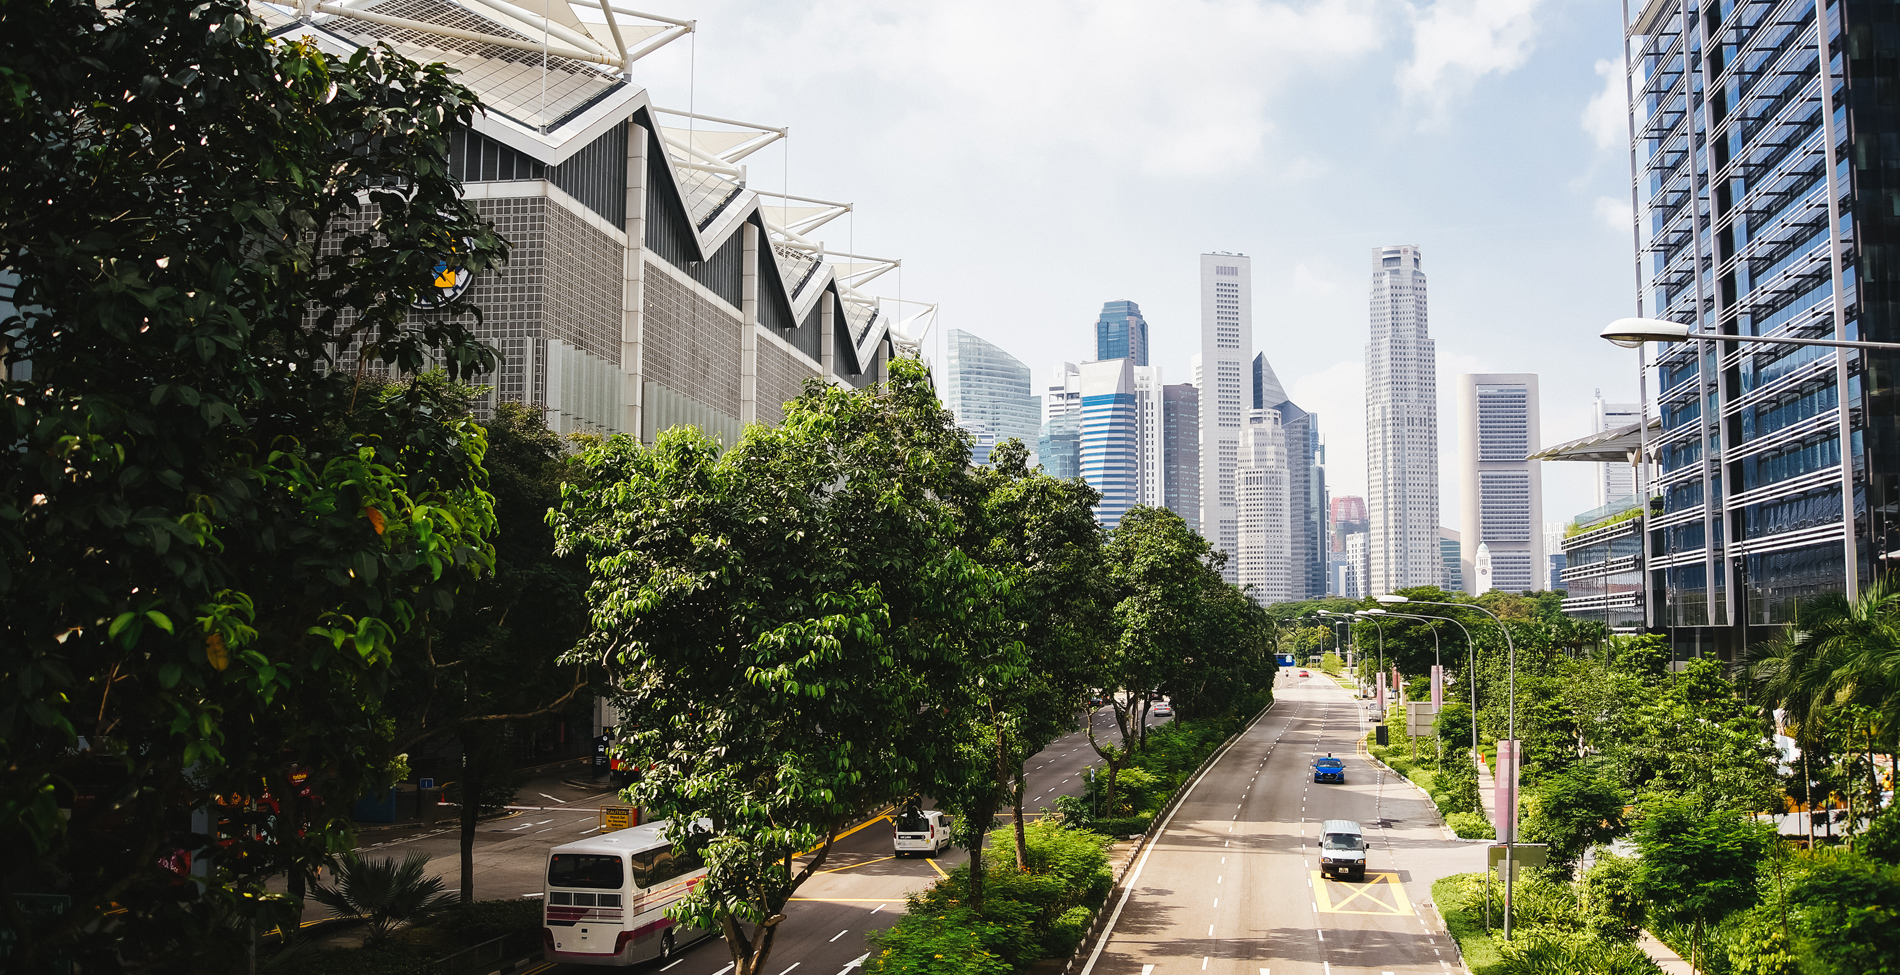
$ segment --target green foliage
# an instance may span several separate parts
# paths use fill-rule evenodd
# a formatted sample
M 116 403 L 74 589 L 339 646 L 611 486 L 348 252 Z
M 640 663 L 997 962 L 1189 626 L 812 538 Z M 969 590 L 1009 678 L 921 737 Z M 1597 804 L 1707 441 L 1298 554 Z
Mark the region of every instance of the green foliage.
M 1663 970 L 1635 944 L 1624 942 L 1609 942 L 1586 931 L 1533 928 L 1500 945 L 1501 964 L 1486 975 L 1658 975 Z
M 1442 815 L 1481 813 L 1482 807 L 1477 767 L 1468 748 L 1448 751 L 1439 771 L 1434 777 L 1432 797 Z
M 1900 804 L 1886 806 L 1878 815 L 1873 817 L 1856 841 L 1855 847 L 1856 851 L 1871 859 L 1894 865 L 1900 865 Z
M 1606 853 L 1599 856 L 1582 877 L 1580 893 L 1580 904 L 1592 927 L 1618 938 L 1634 938 L 1645 924 L 1646 906 L 1639 883 L 1638 860 Z
M 1797 919 L 1796 950 L 1803 975 L 1833 975 L 1900 971 L 1900 867 L 1873 861 L 1850 852 L 1834 850 L 1816 851 L 1803 874 L 1788 889 L 1787 900 Z
M 1703 933 L 1713 924 L 1732 912 L 1752 906 L 1758 898 L 1757 881 L 1773 828 L 1734 811 L 1707 812 L 1691 798 L 1672 797 L 1655 800 L 1645 809 L 1634 838 L 1641 855 L 1636 884 L 1646 900 L 1650 917 L 1688 926 L 1691 962 L 1696 962 Z
M 1472 738 L 1472 715 L 1470 707 L 1467 703 L 1455 701 L 1447 701 L 1442 706 L 1434 722 L 1434 730 L 1438 738 L 1445 742 L 1447 749 L 1460 748 L 1468 752 Z
M 1321 665 L 1322 671 L 1330 676 L 1337 677 L 1342 675 L 1344 671 L 1344 660 L 1336 653 L 1329 651 L 1322 656 Z
M 1480 811 L 1456 812 L 1445 815 L 1446 823 L 1456 836 L 1466 839 L 1495 839 L 1497 834 L 1494 826 Z
M 1624 816 L 1625 795 L 1602 762 L 1574 764 L 1545 777 L 1536 785 L 1530 796 L 1530 813 L 1523 828 L 1526 841 L 1547 843 L 1550 866 L 1569 876 L 1579 858 L 1595 846 L 1611 842 L 1627 832 Z
M 441 880 L 425 874 L 430 858 L 427 852 L 411 851 L 399 862 L 393 858 L 361 859 L 351 856 L 343 858 L 337 866 L 335 882 L 331 885 L 319 885 L 313 889 L 313 898 L 341 915 L 362 917 L 369 930 L 368 943 L 376 943 L 387 937 L 392 926 L 401 923 L 416 923 L 448 908 L 454 901 Z
M 418 66 L 382 48 L 342 60 L 299 42 L 269 40 L 242 2 L 51 1 L 9 6 L 0 55 L 11 93 L 0 109 L 12 155 L 0 178 L 11 215 L 0 228 L 0 263 L 11 291 L 0 326 L 0 437 L 15 458 L 0 475 L 0 775 L 0 855 L 10 888 L 69 893 L 76 909 L 21 937 L 16 962 L 56 945 L 76 946 L 83 967 L 179 970 L 192 964 L 177 938 L 207 927 L 216 911 L 258 909 L 263 879 L 348 846 L 348 801 L 380 783 L 393 750 L 380 699 L 408 654 L 399 639 L 492 564 L 493 515 L 482 472 L 484 433 L 425 384 L 383 396 L 357 379 L 387 367 L 413 373 L 439 362 L 457 376 L 493 366 L 495 354 L 475 339 L 467 297 L 418 314 L 414 302 L 435 297 L 435 263 L 452 254 L 468 274 L 499 267 L 507 251 L 445 167 L 450 135 L 471 122 L 478 104 L 442 65 Z M 280 816 L 242 815 L 207 885 L 185 884 L 162 863 L 213 854 L 179 814 L 221 796 L 268 793 L 288 800 Z M 305 803 L 284 776 L 300 766 L 324 804 Z M 336 367 L 335 349 L 353 351 L 363 369 Z
M 1491 927 L 1485 925 L 1484 874 L 1461 874 L 1439 879 L 1432 886 L 1433 901 L 1474 975 L 1646 975 L 1660 971 L 1639 948 L 1619 933 L 1596 924 L 1580 902 L 1576 887 L 1539 878 L 1521 878 L 1515 886 L 1515 913 L 1513 939 L 1506 943 L 1501 937 L 1501 887 L 1494 873 L 1490 883 Z
M 959 866 L 946 878 L 908 897 L 906 912 L 893 927 L 868 935 L 874 950 L 865 970 L 879 973 L 1012 972 L 1040 958 L 1060 956 L 1074 950 L 1094 910 L 1101 907 L 1113 885 L 1106 858 L 1107 839 L 1044 820 L 1027 827 L 1028 871 L 1018 872 L 1013 863 L 992 863 L 986 885 L 988 890 L 980 911 L 969 904 L 969 864 Z M 998 831 L 991 836 L 999 846 L 1013 841 L 1007 831 Z
M 1744 913 L 1727 940 L 1725 956 L 1729 972 L 1733 975 L 1799 975 L 1801 969 L 1781 923 L 1773 913 L 1758 907 Z

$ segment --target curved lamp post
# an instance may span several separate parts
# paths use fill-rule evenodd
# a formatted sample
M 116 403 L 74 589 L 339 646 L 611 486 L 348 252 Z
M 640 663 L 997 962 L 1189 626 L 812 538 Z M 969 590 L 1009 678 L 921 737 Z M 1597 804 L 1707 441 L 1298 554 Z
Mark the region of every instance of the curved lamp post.
M 1646 342 L 1672 342 L 1693 340 L 1750 342 L 1768 344 L 1822 346 L 1855 349 L 1900 350 L 1900 343 L 1847 340 L 1817 339 L 1697 332 L 1689 325 L 1665 320 L 1638 318 L 1624 318 L 1613 322 L 1601 331 L 1600 337 L 1621 347 L 1638 348 Z
M 1354 616 L 1364 618 L 1374 623 L 1378 634 L 1378 664 L 1375 673 L 1379 675 L 1379 682 L 1383 680 L 1384 665 L 1383 658 L 1383 634 L 1382 623 L 1377 617 L 1385 614 L 1384 610 L 1374 609 L 1355 611 Z M 1382 709 L 1385 703 L 1382 699 L 1381 703 Z M 1381 721 L 1385 716 L 1382 712 Z
M 1510 793 L 1515 804 L 1519 754 L 1515 731 L 1515 650 L 1508 629 L 1500 618 L 1488 610 L 1474 603 L 1461 604 L 1422 600 L 1415 601 L 1395 594 L 1385 594 L 1375 597 L 1379 603 L 1387 605 L 1400 604 L 1447 607 L 1457 609 L 1472 609 L 1485 614 L 1497 624 L 1507 645 L 1507 739 L 1513 743 L 1512 775 L 1514 779 Z M 1505 834 L 1505 873 L 1504 938 L 1510 940 L 1512 922 L 1512 873 L 1514 865 L 1512 852 L 1515 839 L 1516 809 L 1503 811 L 1509 818 L 1510 827 Z M 1476 712 L 1474 704 L 1473 720 L 1475 733 Z M 1475 689 L 1475 669 L 1473 679 Z

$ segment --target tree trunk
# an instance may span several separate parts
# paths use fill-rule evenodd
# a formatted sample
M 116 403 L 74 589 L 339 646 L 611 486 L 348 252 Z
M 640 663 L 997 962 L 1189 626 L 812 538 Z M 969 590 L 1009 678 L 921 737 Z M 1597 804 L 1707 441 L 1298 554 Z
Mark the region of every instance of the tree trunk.
M 1017 869 L 1022 872 L 1028 872 L 1025 823 L 1024 819 L 1023 800 L 1025 784 L 1020 765 L 1017 770 L 1013 792 L 1014 822 L 1014 832 L 1016 851 Z
M 972 911 L 980 917 L 983 910 L 985 870 L 983 859 L 983 849 L 988 829 L 978 829 L 970 849 L 969 874 L 969 900 Z M 994 817 L 994 808 L 985 808 L 977 822 L 984 822 Z
M 463 780 L 461 784 L 460 829 L 459 843 L 460 855 L 460 897 L 463 904 L 471 903 L 475 900 L 473 849 L 479 814 L 481 775 L 480 761 L 471 757 L 472 749 L 465 740 L 463 755 Z

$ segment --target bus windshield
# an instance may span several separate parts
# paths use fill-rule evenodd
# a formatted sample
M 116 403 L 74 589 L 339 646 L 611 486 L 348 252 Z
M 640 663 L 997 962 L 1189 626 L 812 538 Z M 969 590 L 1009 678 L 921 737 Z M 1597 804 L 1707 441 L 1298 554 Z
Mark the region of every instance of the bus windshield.
M 625 875 L 622 857 L 614 855 L 573 854 L 553 854 L 550 859 L 548 869 L 548 884 L 553 887 L 611 889 L 622 889 Z

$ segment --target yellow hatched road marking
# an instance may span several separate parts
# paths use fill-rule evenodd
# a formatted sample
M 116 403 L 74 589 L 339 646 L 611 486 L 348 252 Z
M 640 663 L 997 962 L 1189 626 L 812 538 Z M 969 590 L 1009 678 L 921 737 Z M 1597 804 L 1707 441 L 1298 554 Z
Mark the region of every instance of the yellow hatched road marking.
M 1354 885 L 1334 882 L 1326 878 L 1321 871 L 1313 871 L 1315 901 L 1319 911 L 1325 913 L 1410 916 L 1414 914 L 1396 873 L 1368 871 L 1364 884 Z M 1379 896 L 1381 890 L 1390 891 L 1390 902 Z M 1333 895 L 1335 889 L 1345 895 L 1335 902 Z M 1370 907 L 1378 909 L 1348 909 L 1348 905 Z
M 864 866 L 885 860 L 895 859 L 894 855 L 877 858 L 859 863 L 818 871 L 825 874 L 838 872 Z
M 927 858 L 926 861 L 941 878 L 947 879 L 947 875 L 937 863 L 934 858 Z

